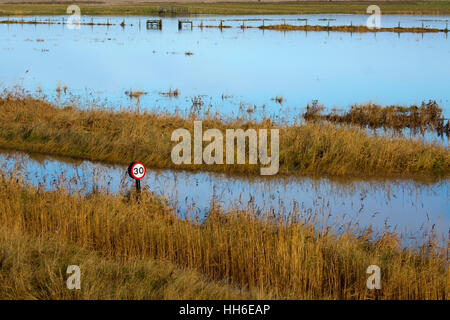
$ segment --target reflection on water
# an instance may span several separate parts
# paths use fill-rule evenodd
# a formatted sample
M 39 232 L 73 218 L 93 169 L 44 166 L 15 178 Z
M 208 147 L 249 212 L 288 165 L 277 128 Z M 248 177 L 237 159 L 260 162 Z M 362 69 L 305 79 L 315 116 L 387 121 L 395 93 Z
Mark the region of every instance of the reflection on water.
M 334 181 L 326 178 L 288 177 L 269 178 L 265 177 L 230 177 L 222 174 L 200 173 L 166 170 L 148 170 L 143 182 L 143 187 L 167 198 L 181 216 L 195 214 L 201 217 L 209 210 L 212 202 L 226 209 L 233 209 L 253 207 L 262 211 L 277 210 L 290 211 L 294 206 L 309 209 L 322 215 L 331 223 L 344 224 L 348 222 L 366 229 L 369 225 L 376 231 L 381 232 L 387 227 L 392 231 L 401 232 L 405 237 L 404 242 L 409 244 L 422 240 L 425 233 L 431 230 L 445 243 L 450 228 L 449 191 L 449 180 L 431 183 L 420 183 L 412 181 L 398 180 L 358 181 Z M 50 189 L 61 182 L 69 186 L 73 192 L 91 192 L 94 185 L 102 190 L 115 193 L 130 190 L 133 186 L 131 179 L 126 176 L 126 166 L 111 165 L 49 157 L 37 155 L 30 156 L 22 153 L 2 152 L 0 156 L 0 163 L 4 171 L 10 171 L 18 164 L 22 164 L 20 170 L 33 185 L 43 184 Z
M 195 26 L 201 24 L 218 25 L 221 19 L 232 28 L 220 30 L 213 28 L 196 28 L 178 31 L 178 18 L 163 18 L 163 30 L 146 30 L 145 23 L 146 17 L 83 17 L 84 22 L 104 23 L 108 20 L 113 26 L 82 26 L 80 30 L 70 30 L 62 25 L 0 25 L 0 58 L 2 62 L 1 85 L 8 87 L 18 84 L 31 91 L 40 90 L 51 98 L 56 98 L 55 88 L 67 86 L 67 93 L 61 92 L 62 100 L 71 99 L 69 92 L 88 101 L 98 99 L 109 106 L 117 108 L 131 103 L 125 91 L 138 90 L 148 93 L 140 97 L 139 104 L 142 109 L 175 110 L 187 111 L 191 106 L 193 97 L 201 96 L 205 107 L 211 106 L 213 110 L 225 115 L 234 116 L 253 108 L 266 114 L 288 118 L 298 115 L 308 103 L 316 99 L 327 107 L 348 108 L 351 104 L 371 101 L 381 104 L 416 104 L 433 99 L 443 108 L 445 117 L 450 117 L 449 64 L 450 43 L 445 34 L 411 34 L 379 33 L 357 34 L 328 32 L 281 32 L 239 28 L 242 19 L 261 19 L 257 16 L 221 17 L 191 17 Z M 299 16 L 268 16 L 265 24 L 278 23 L 283 19 L 307 18 L 309 24 L 327 24 L 331 18 L 330 25 L 365 24 L 368 15 L 303 15 Z M 449 16 L 382 16 L 382 27 L 396 27 L 399 21 L 403 27 L 421 26 L 423 21 L 426 27 L 444 28 Z M 179 97 L 169 97 L 159 93 L 178 88 Z M 63 17 L 39 17 L 36 19 L 61 21 Z M 260 25 L 262 21 L 246 21 L 245 25 Z M 283 97 L 282 103 L 277 103 L 277 97 Z M 119 26 L 125 18 L 126 27 Z M 36 17 L 24 17 L 33 21 Z

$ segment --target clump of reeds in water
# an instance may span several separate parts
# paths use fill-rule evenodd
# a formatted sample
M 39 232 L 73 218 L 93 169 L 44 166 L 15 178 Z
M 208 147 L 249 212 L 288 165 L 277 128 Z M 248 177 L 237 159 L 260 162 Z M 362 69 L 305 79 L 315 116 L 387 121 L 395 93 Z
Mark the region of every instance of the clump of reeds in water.
M 129 90 L 131 91 L 126 91 L 125 94 L 131 98 L 129 99 L 137 98 L 135 99 L 139 99 L 141 96 L 146 94 L 147 93 L 142 91 L 136 90 L 137 91 Z
M 448 33 L 448 29 L 429 28 L 421 27 L 403 27 L 399 26 L 395 27 L 371 28 L 363 25 L 356 26 L 350 25 L 330 26 L 330 25 L 325 26 L 321 25 L 299 25 L 281 24 L 276 25 L 263 25 L 258 27 L 259 29 L 264 30 L 291 31 L 316 31 L 345 32 L 356 33 L 379 32 L 384 32 L 407 33 L 436 33 L 441 32 Z
M 168 97 L 173 97 L 177 98 L 179 95 L 179 91 L 180 90 L 176 89 L 175 90 L 169 89 L 169 91 L 165 92 L 161 92 L 158 94 Z
M 395 105 L 383 107 L 379 105 L 371 103 L 363 105 L 352 105 L 349 111 L 339 114 L 334 109 L 331 113 L 323 114 L 324 107 L 316 101 L 307 105 L 307 110 L 303 115 L 304 119 L 308 121 L 317 121 L 324 120 L 335 123 L 340 123 L 356 125 L 367 128 L 374 129 L 382 128 L 385 129 L 389 128 L 398 131 L 409 128 L 413 134 L 424 133 L 428 130 L 436 133 L 441 137 L 450 135 L 450 121 L 443 118 L 442 110 L 436 102 L 431 100 L 427 103 L 423 102 L 420 106 L 413 105 L 408 107 Z

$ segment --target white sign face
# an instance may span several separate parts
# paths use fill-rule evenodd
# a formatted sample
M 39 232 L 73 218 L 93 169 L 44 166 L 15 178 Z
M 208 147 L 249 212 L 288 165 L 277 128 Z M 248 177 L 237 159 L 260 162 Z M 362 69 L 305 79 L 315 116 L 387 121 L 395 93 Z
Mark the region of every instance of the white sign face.
M 146 173 L 146 169 L 144 165 L 142 163 L 138 162 L 134 164 L 131 169 L 131 174 L 133 177 L 133 178 L 138 180 L 143 178 L 144 177 Z

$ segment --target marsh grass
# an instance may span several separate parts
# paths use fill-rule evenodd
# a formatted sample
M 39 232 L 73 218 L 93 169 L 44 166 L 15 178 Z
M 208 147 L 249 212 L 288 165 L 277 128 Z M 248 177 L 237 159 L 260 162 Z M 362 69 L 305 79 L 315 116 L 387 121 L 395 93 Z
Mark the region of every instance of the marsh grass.
M 166 261 L 135 257 L 112 257 L 103 255 L 99 252 L 86 250 L 65 240 L 57 239 L 48 234 L 43 237 L 32 237 L 21 230 L 10 230 L 0 227 L 0 299 L 51 299 L 88 299 L 92 300 L 105 299 L 131 299 L 135 300 L 148 299 L 249 299 L 266 298 L 263 294 L 258 292 L 252 293 L 221 283 L 214 283 L 196 271 L 187 269 L 182 270 L 171 263 Z M 81 290 L 68 290 L 66 283 L 68 277 L 66 273 L 68 265 L 79 265 L 81 272 Z
M 450 121 L 443 118 L 442 110 L 435 101 L 424 102 L 419 106 L 414 105 L 407 107 L 395 105 L 383 107 L 379 105 L 371 103 L 363 105 L 355 105 L 351 106 L 350 110 L 340 114 L 335 110 L 327 114 L 323 114 L 324 107 L 315 100 L 312 104 L 308 104 L 306 112 L 303 114 L 303 118 L 308 121 L 320 121 L 325 120 L 334 123 L 341 123 L 361 126 L 361 127 L 373 129 L 382 128 L 386 129 L 391 128 L 398 131 L 408 128 L 415 134 L 419 133 L 424 134 L 426 130 L 437 132 L 438 136 L 450 136 Z
M 135 99 L 139 99 L 142 95 L 144 95 L 148 93 L 138 90 L 134 90 L 136 91 L 131 90 L 130 91 L 126 91 L 125 94 L 131 98 L 129 99 L 137 98 Z
M 178 98 L 179 94 L 179 90 L 177 89 L 172 90 L 172 88 L 170 88 L 169 91 L 165 92 L 159 92 L 159 94 L 163 96 L 170 97 Z M 193 53 L 189 52 L 185 52 L 185 55 L 193 55 Z
M 7 94 L 0 99 L 0 147 L 47 154 L 62 155 L 77 158 L 127 164 L 138 159 L 151 168 L 169 168 L 193 170 L 207 170 L 240 174 L 260 174 L 260 166 L 247 164 L 239 165 L 216 164 L 212 165 L 174 165 L 171 159 L 171 152 L 175 142 L 171 141 L 172 132 L 179 128 L 185 128 L 193 134 L 193 120 L 198 119 L 194 112 L 188 115 L 141 112 L 126 110 L 118 112 L 94 108 L 83 110 L 74 106 L 58 107 L 42 100 Z M 450 173 L 450 150 L 438 142 L 428 143 L 421 140 L 370 135 L 362 129 L 351 126 L 341 126 L 324 123 L 315 123 L 284 125 L 278 124 L 269 119 L 258 121 L 243 119 L 223 120 L 216 116 L 211 116 L 203 120 L 203 129 L 214 128 L 224 131 L 229 128 L 254 129 L 265 129 L 278 128 L 280 132 L 280 174 L 325 174 L 337 176 L 383 176 L 398 175 L 412 177 L 448 177 Z M 195 100 L 195 110 L 201 108 L 199 100 Z
M 149 259 L 169 262 L 180 268 L 201 273 L 211 281 L 226 284 L 228 288 L 240 288 L 242 296 L 273 298 L 304 299 L 447 299 L 450 281 L 447 252 L 436 245 L 431 238 L 415 249 L 401 248 L 397 235 L 387 232 L 375 236 L 368 230 L 364 233 L 349 227 L 336 233 L 336 226 L 317 223 L 323 220 L 323 213 L 297 208 L 290 212 L 259 212 L 250 208 L 225 212 L 215 205 L 204 220 L 180 219 L 175 215 L 175 211 L 150 193 L 142 192 L 139 198 L 105 194 L 100 192 L 89 194 L 68 194 L 63 186 L 53 191 L 27 186 L 19 174 L 0 174 L 0 245 L 2 252 L 1 291 L 9 297 L 20 298 L 32 293 L 35 297 L 52 298 L 67 298 L 70 294 L 62 291 L 60 272 L 69 264 L 80 263 L 87 276 L 87 292 L 82 290 L 75 298 L 106 297 L 122 298 L 145 297 L 145 294 L 167 297 L 165 285 L 158 286 L 155 293 L 144 292 L 145 287 L 154 288 L 158 277 L 166 280 L 169 287 L 175 282 L 175 294 L 183 297 L 226 297 L 237 293 L 200 282 L 197 287 L 206 288 L 197 296 L 196 289 L 181 291 L 172 276 L 149 265 Z M 367 266 L 377 264 L 382 270 L 382 289 L 375 293 L 366 288 Z M 24 233 L 29 240 L 20 240 L 15 234 Z M 48 241 L 53 241 L 49 250 L 41 247 Z M 124 286 L 129 285 L 129 290 L 119 285 L 120 279 L 124 279 Z M 13 235 L 5 240 L 4 229 Z M 99 274 L 98 279 L 93 279 L 92 274 Z M 111 286 L 102 293 L 98 290 Z
M 448 29 L 429 28 L 417 27 L 391 27 L 369 28 L 363 25 L 357 26 L 348 25 L 334 26 L 310 25 L 300 25 L 280 24 L 275 25 L 262 25 L 256 28 L 263 30 L 290 31 L 308 31 L 312 32 L 316 31 L 339 32 L 364 33 L 373 32 L 371 33 L 384 32 L 407 33 L 436 33 L 441 32 L 448 33 Z

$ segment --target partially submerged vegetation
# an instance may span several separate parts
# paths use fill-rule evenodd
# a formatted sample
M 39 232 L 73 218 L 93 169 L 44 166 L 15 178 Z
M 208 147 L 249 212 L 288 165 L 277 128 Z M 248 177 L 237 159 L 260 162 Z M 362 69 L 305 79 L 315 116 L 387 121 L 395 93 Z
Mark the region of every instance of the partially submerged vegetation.
M 164 92 L 159 92 L 160 95 L 168 97 L 173 97 L 177 98 L 179 95 L 179 91 L 178 89 L 174 89 L 174 91 L 171 87 L 169 90 L 170 91 Z M 188 55 L 189 55 L 186 51 L 185 55 Z M 193 54 L 191 53 L 190 53 L 191 56 Z
M 306 24 L 300 25 L 287 24 L 286 22 L 282 24 L 261 25 L 259 26 L 245 25 L 243 20 L 243 24 L 238 27 L 244 29 L 257 28 L 263 30 L 288 31 L 295 31 L 318 32 L 323 31 L 332 32 L 366 33 L 370 32 L 374 33 L 381 32 L 408 33 L 440 33 L 438 32 L 448 33 L 448 21 L 445 28 L 445 29 L 426 27 L 401 27 L 400 24 L 396 27 L 388 27 L 372 28 L 362 25 L 310 25 Z M 26 24 L 37 25 L 41 24 L 56 25 L 67 25 L 68 21 L 57 21 L 48 19 L 46 20 L 26 20 L 22 19 L 14 19 L 0 20 L 0 24 Z M 223 29 L 232 28 L 232 26 L 223 24 L 223 20 L 220 20 L 220 24 L 216 25 L 209 25 L 202 22 L 196 26 L 201 29 L 206 28 L 216 28 L 221 30 Z M 90 22 L 79 22 L 78 25 L 95 26 L 111 26 L 115 24 L 110 24 L 108 19 L 106 23 L 96 22 L 94 24 L 93 20 Z M 125 21 L 122 21 L 120 26 L 125 27 Z M 192 29 L 193 25 L 191 21 L 190 24 Z M 266 19 L 258 19 L 263 21 Z
M 371 103 L 363 105 L 355 105 L 351 106 L 350 110 L 340 114 L 335 110 L 327 114 L 323 114 L 324 107 L 315 100 L 312 104 L 307 106 L 307 111 L 303 114 L 303 118 L 308 121 L 312 121 L 316 122 L 325 120 L 334 123 L 339 123 L 357 125 L 365 128 L 376 129 L 381 128 L 385 129 L 390 128 L 399 131 L 408 128 L 415 134 L 419 133 L 423 134 L 427 131 L 432 131 L 436 132 L 438 136 L 450 137 L 450 120 L 444 118 L 441 109 L 435 101 L 424 102 L 419 106 L 414 105 L 407 107 L 395 105 L 383 107 L 379 105 Z
M 132 91 L 134 90 L 129 90 L 131 91 L 126 91 L 125 94 L 131 98 L 129 99 L 137 98 L 135 99 L 139 99 L 142 95 L 148 94 L 146 92 L 138 90 Z
M 302 25 L 280 24 L 274 25 L 263 25 L 258 27 L 259 29 L 264 30 L 289 31 L 316 31 L 339 32 L 362 33 L 373 32 L 371 33 L 384 32 L 407 33 L 436 33 L 441 32 L 448 33 L 448 28 L 442 29 L 435 28 L 415 27 L 403 27 L 399 26 L 395 27 L 390 27 L 370 28 L 366 26 L 362 25 L 352 26 L 354 25 L 339 25 L 335 26 L 331 25 Z
M 67 19 L 65 22 L 63 18 L 61 21 L 56 21 L 48 19 L 46 20 L 26 20 L 22 19 L 14 19 L 0 20 L 0 24 L 9 24 L 30 25 L 68 25 L 69 23 Z M 114 24 L 109 23 L 109 21 L 102 23 L 104 22 L 95 22 L 95 24 L 92 20 L 91 22 L 72 22 L 73 25 L 86 26 L 113 26 Z
M 374 235 L 371 230 L 359 230 L 348 226 L 343 230 L 325 223 L 326 212 L 314 212 L 302 207 L 289 212 L 261 212 L 251 209 L 226 212 L 215 206 L 203 220 L 180 219 L 175 215 L 176 211 L 151 194 L 143 191 L 138 198 L 104 194 L 100 192 L 89 194 L 68 194 L 63 184 L 54 191 L 27 186 L 20 175 L 14 173 L 6 175 L 0 171 L 0 292 L 2 297 L 24 298 L 224 298 L 349 299 L 447 299 L 450 275 L 445 248 L 441 250 L 431 238 L 415 249 L 400 247 L 398 236 L 387 231 Z M 63 276 L 68 265 L 80 264 L 83 274 L 82 289 L 77 292 L 68 292 Z M 381 268 L 382 289 L 373 291 L 366 288 L 367 266 L 376 264 Z M 217 284 L 205 282 L 198 273 Z M 172 264 L 187 271 L 178 271 Z M 155 259 L 168 262 L 151 262 Z
M 127 5 L 119 4 L 95 4 L 79 3 L 83 15 L 168 15 L 206 14 L 223 15 L 245 15 L 256 14 L 261 15 L 268 14 L 308 14 L 331 13 L 362 14 L 367 14 L 366 10 L 369 4 L 365 1 L 303 1 L 299 2 L 256 2 L 207 3 L 203 2 L 195 3 L 178 3 L 173 5 L 166 3 L 139 3 Z M 450 1 L 378 1 L 377 3 L 383 14 L 445 15 L 450 13 Z M 0 15 L 66 15 L 67 4 L 39 4 L 28 3 L 24 4 L 0 4 Z
M 148 112 L 123 111 L 115 112 L 103 109 L 95 109 L 83 110 L 73 106 L 59 108 L 45 101 L 28 97 L 7 94 L 0 99 L 0 147 L 26 151 L 68 156 L 78 158 L 127 164 L 138 159 L 151 168 L 169 168 L 195 170 L 207 170 L 243 174 L 260 174 L 259 166 L 244 164 L 238 165 L 174 164 L 171 159 L 171 152 L 176 143 L 171 141 L 171 135 L 175 129 L 184 128 L 193 133 L 193 120 L 197 119 L 195 115 L 159 114 Z M 429 176 L 448 177 L 450 173 L 450 152 L 448 148 L 438 143 L 428 143 L 418 139 L 398 138 L 370 135 L 362 129 L 352 126 L 338 126 L 326 123 L 315 123 L 284 125 L 277 124 L 269 119 L 258 121 L 239 119 L 225 121 L 217 117 L 211 116 L 203 120 L 203 129 L 214 128 L 223 132 L 227 129 L 265 129 L 278 128 L 280 132 L 279 161 L 281 174 L 324 174 L 340 176 L 384 176 L 397 175 L 413 177 Z

